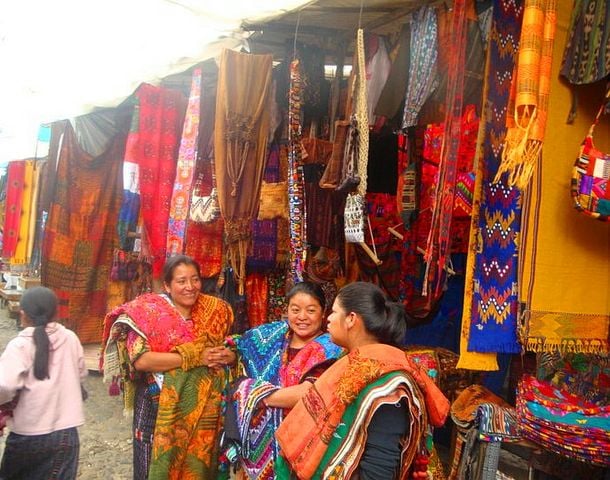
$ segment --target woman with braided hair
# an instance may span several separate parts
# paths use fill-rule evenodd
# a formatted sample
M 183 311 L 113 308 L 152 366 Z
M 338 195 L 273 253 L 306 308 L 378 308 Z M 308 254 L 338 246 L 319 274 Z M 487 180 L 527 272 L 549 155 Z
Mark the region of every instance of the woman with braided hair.
M 233 315 L 230 305 L 214 296 L 201 294 L 200 266 L 190 257 L 178 254 L 168 259 L 163 270 L 163 294 L 149 293 L 116 308 L 107 315 L 104 323 L 103 346 L 103 368 L 105 380 L 114 380 L 111 389 L 118 395 L 118 380 L 122 384 L 125 409 L 133 412 L 133 469 L 134 479 L 154 479 L 183 478 L 216 479 L 219 433 L 222 423 L 221 413 L 222 395 L 229 377 L 227 364 L 234 359 L 223 343 L 233 323 Z
M 0 479 L 76 479 L 79 451 L 79 439 L 77 427 L 84 424 L 82 379 L 87 375 L 82 346 L 76 334 L 55 321 L 58 301 L 53 291 L 45 287 L 35 287 L 25 291 L 20 300 L 20 319 L 23 330 L 9 342 L 0 359 L 0 403 L 5 404 L 12 401 L 12 416 L 7 420 L 11 431 L 8 435 L 0 469 Z

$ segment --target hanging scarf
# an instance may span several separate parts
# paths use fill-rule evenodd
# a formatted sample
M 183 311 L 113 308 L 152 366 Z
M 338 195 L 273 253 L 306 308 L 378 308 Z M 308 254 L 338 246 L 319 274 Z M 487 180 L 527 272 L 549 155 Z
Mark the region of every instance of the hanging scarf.
M 248 256 L 247 265 L 248 272 L 253 271 L 269 271 L 276 267 L 278 219 L 273 219 L 262 220 L 254 219 L 252 222 L 252 248 Z M 275 183 L 286 178 L 280 178 L 280 147 L 276 142 L 269 146 L 264 176 L 264 181 L 268 183 Z
M 36 160 L 26 160 L 24 176 L 23 180 L 22 201 L 20 217 L 18 238 L 14 254 L 10 259 L 10 263 L 22 265 L 28 263 L 33 239 L 33 232 L 31 232 L 32 220 L 32 215 L 35 216 L 36 208 L 36 199 L 39 169 L 36 166 Z
M 7 174 L 7 181 L 5 207 L 5 215 L 3 232 L 2 257 L 9 258 L 13 256 L 17 246 L 21 221 L 21 213 L 23 201 L 23 195 L 26 165 L 26 161 L 13 161 L 8 163 Z
M 26 255 L 26 263 L 33 265 L 32 261 L 34 257 L 35 247 L 39 249 L 39 245 L 37 245 L 37 234 L 38 216 L 37 214 L 43 166 L 46 162 L 36 160 L 33 166 L 34 170 L 33 175 L 33 181 L 32 196 L 29 218 L 29 225 L 27 233 Z M 38 271 L 38 266 L 33 268 Z
M 268 291 L 267 276 L 262 273 L 255 272 L 247 275 L 245 288 L 247 301 L 246 303 L 248 323 L 250 328 L 258 326 L 267 322 L 268 308 Z
M 367 101 L 368 107 L 367 114 L 372 124 L 375 117 L 374 111 L 390 73 L 391 63 L 386 47 L 384 37 L 372 34 L 367 39 L 368 50 L 366 67 L 367 85 Z
M 170 256 L 183 253 L 184 249 L 186 226 L 190 203 L 190 197 L 194 174 L 197 155 L 197 144 L 199 128 L 200 114 L 201 80 L 202 68 L 194 68 L 192 76 L 191 89 L 187 107 L 179 150 L 176 172 L 170 205 L 166 253 Z
M 126 134 L 119 132 L 111 142 L 107 150 L 95 158 L 80 148 L 71 124 L 67 122 L 57 165 L 57 183 L 52 200 L 42 248 L 41 277 L 42 283 L 55 291 L 59 299 L 58 319 L 77 333 L 82 343 L 100 342 L 101 334 L 101 322 L 107 311 L 107 289 L 116 238 L 116 227 L 122 195 L 122 187 L 120 171 L 124 152 Z
M 528 184 L 537 161 L 541 154 L 547 118 L 552 60 L 552 55 L 556 24 L 556 0 L 526 0 L 524 10 L 517 69 L 513 83 L 515 99 L 511 103 L 507 118 L 507 133 L 501 161 L 494 181 L 499 182 L 503 174 L 507 173 L 507 184 L 523 190 Z
M 479 252 L 476 256 L 474 276 L 473 299 L 468 345 L 468 351 L 485 352 L 519 353 L 521 349 L 516 336 L 518 307 L 517 288 L 517 235 L 520 229 L 521 209 L 519 191 L 503 182 L 494 182 L 506 131 L 505 115 L 516 57 L 520 47 L 515 43 L 520 37 L 521 18 L 523 11 L 522 3 L 506 0 L 497 0 L 494 6 L 492 30 L 489 51 L 488 88 L 487 101 L 491 109 L 487 120 L 483 158 L 484 166 L 483 187 L 477 234 L 480 238 Z
M 119 214 L 117 229 L 119 237 L 119 247 L 124 250 L 129 251 L 133 250 L 134 243 L 134 239 L 129 236 L 130 231 L 135 233 L 140 213 L 140 191 L 139 178 L 140 174 L 139 169 L 135 155 L 139 136 L 138 132 L 139 128 L 139 106 L 136 104 L 132 113 L 131 125 L 129 133 L 127 137 L 123 165 L 123 200 Z
M 204 279 L 220 275 L 223 262 L 223 244 L 224 221 L 220 215 L 210 223 L 202 223 L 191 221 L 187 221 L 185 244 L 185 254 L 192 257 L 199 263 L 201 270 L 201 275 Z M 213 172 L 213 123 L 204 121 L 199 124 L 200 129 L 198 137 L 197 159 L 195 167 L 193 190 L 201 196 L 210 196 L 214 187 Z M 201 94 L 201 112 L 208 118 L 214 118 L 216 95 L 215 88 L 208 88 Z
M 466 44 L 466 29 L 465 0 L 454 2 L 452 17 L 451 39 L 449 49 L 447 83 L 445 105 L 444 135 L 439 168 L 439 179 L 436 191 L 435 207 L 433 212 L 431 229 L 428 238 L 424 258 L 426 262 L 426 272 L 424 277 L 423 294 L 431 293 L 435 296 L 439 296 L 445 275 L 443 270 L 446 265 L 450 247 L 451 222 L 453 214 L 454 194 L 458 168 L 458 153 L 460 149 L 462 118 L 464 71 Z
M 141 210 L 149 251 L 153 259 L 153 276 L 159 277 L 166 259 L 166 248 L 168 220 L 173 183 L 176 171 L 176 154 L 183 117 L 183 95 L 179 92 L 143 83 L 136 93 L 139 103 L 139 136 L 135 159 L 139 165 L 140 177 Z
M 436 88 L 438 83 L 437 74 L 437 35 L 438 31 L 436 11 L 434 7 L 423 6 L 412 15 L 411 28 L 409 76 L 402 121 L 403 129 L 417 124 L 417 117 L 425 101 Z
M 302 84 L 299 59 L 291 61 L 290 68 L 289 117 L 288 134 L 289 138 L 288 189 L 289 196 L 290 262 L 289 266 L 291 279 L 294 284 L 302 281 L 305 261 L 305 234 L 306 218 L 304 208 L 304 187 L 301 132 Z
M 479 126 L 476 144 L 475 173 L 475 180 L 473 190 L 472 209 L 465 271 L 464 278 L 463 298 L 461 310 L 461 323 L 459 343 L 459 357 L 457 367 L 467 369 L 487 371 L 493 371 L 498 370 L 497 355 L 493 353 L 468 352 L 467 348 L 470 335 L 470 321 L 473 305 L 475 261 L 478 250 L 478 229 L 480 214 L 484 168 L 482 157 L 484 150 L 484 141 L 487 124 L 485 120 L 489 117 L 490 106 L 485 102 L 483 106 L 482 119 Z M 487 98 L 489 76 L 485 75 L 486 81 L 483 93 L 483 99 Z M 489 61 L 487 68 L 489 70 Z
M 256 214 L 264 170 L 270 121 L 269 108 L 269 98 L 271 87 L 272 56 L 245 54 L 224 49 L 221 55 L 218 79 L 214 137 L 215 167 L 220 208 L 224 218 L 228 260 L 235 273 L 239 294 L 243 296 L 246 276 L 246 260 L 248 247 L 251 240 L 251 222 Z

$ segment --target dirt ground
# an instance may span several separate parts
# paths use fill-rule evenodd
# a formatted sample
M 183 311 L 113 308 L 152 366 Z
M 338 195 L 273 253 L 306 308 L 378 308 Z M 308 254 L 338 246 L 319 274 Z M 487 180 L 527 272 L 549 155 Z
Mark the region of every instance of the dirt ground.
M 90 372 L 84 384 L 90 396 L 85 403 L 85 412 L 86 418 L 85 425 L 79 428 L 80 443 L 81 445 L 78 478 L 86 480 L 124 480 L 132 478 L 132 453 L 130 419 L 124 418 L 122 408 L 122 397 L 110 397 L 107 392 L 109 388 L 103 383 L 101 374 Z M 9 317 L 7 309 L 3 308 L 0 312 L 0 351 L 3 351 L 6 345 L 18 332 L 15 320 Z M 0 437 L 0 455 L 4 450 L 4 442 L 9 430 L 6 428 L 4 437 Z

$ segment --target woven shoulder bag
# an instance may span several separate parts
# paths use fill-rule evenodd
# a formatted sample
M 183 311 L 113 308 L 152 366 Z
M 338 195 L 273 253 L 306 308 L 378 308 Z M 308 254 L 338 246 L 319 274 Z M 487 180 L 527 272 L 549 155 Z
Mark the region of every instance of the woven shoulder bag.
M 598 220 L 606 222 L 610 221 L 610 155 L 595 148 L 593 141 L 593 132 L 610 99 L 610 90 L 604 102 L 580 147 L 580 151 L 572 169 L 571 192 L 575 208 L 582 213 Z

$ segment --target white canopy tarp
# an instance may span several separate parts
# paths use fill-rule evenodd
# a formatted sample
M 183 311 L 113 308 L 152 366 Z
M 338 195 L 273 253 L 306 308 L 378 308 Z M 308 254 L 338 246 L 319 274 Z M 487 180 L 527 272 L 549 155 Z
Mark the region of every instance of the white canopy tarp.
M 249 34 L 240 30 L 241 21 L 260 22 L 309 3 L 305 0 L 110 0 L 102 2 L 90 0 L 57 0 L 50 2 L 35 0 L 3 1 L 0 11 L 0 164 L 13 160 L 34 157 L 37 145 L 37 135 L 40 124 L 85 114 L 98 107 L 116 106 L 143 82 L 156 83 L 165 76 L 183 71 L 195 64 L 219 54 L 222 48 L 238 48 L 244 44 Z

